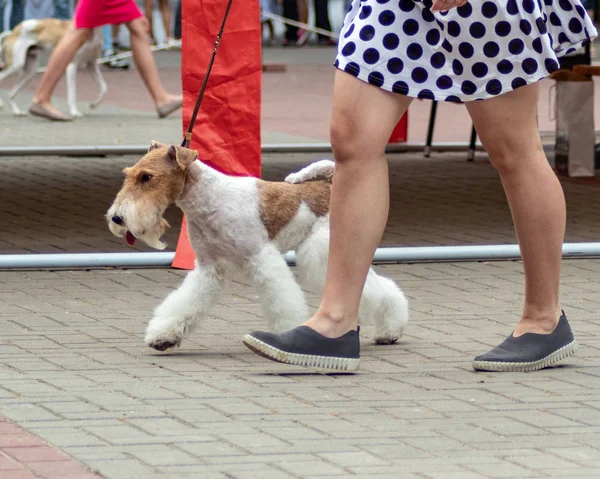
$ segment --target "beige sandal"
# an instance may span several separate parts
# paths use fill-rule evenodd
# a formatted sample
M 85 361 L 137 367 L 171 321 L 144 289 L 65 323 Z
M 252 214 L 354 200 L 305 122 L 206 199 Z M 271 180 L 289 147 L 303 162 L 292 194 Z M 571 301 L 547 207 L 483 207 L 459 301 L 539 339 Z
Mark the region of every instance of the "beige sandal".
M 34 116 L 47 119 L 53 121 L 61 121 L 65 122 L 74 120 L 72 118 L 61 113 L 55 113 L 49 110 L 43 106 L 37 103 L 31 103 L 28 109 L 29 114 Z
M 159 118 L 164 118 L 172 113 L 182 107 L 183 102 L 183 98 L 181 96 L 175 99 L 157 107 L 157 111 Z

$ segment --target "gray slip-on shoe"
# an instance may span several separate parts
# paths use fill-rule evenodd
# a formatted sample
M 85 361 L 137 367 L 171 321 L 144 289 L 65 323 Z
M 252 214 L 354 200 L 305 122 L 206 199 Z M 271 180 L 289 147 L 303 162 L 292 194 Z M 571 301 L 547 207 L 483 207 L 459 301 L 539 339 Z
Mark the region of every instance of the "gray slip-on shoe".
M 328 338 L 306 326 L 300 326 L 280 334 L 258 331 L 254 331 L 244 336 L 243 342 L 249 349 L 257 354 L 273 361 L 294 365 L 337 371 L 356 371 L 359 367 L 360 357 L 359 330 L 352 330 L 338 338 Z
M 473 362 L 473 369 L 480 371 L 513 372 L 527 372 L 534 371 L 548 367 L 574 354 L 577 348 L 577 344 L 566 317 L 563 311 L 558 324 L 554 331 L 548 334 L 527 333 L 515 338 L 512 334 L 496 347 L 483 355 L 477 356 Z

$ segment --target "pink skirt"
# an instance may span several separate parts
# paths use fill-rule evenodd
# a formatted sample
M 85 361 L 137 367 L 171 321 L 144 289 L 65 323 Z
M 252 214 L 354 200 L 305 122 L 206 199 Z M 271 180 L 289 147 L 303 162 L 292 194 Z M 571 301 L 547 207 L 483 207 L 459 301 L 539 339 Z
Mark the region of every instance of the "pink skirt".
M 117 24 L 129 22 L 143 16 L 142 12 L 138 8 L 134 0 L 79 0 L 74 15 L 74 23 L 76 28 L 94 28 L 109 24 Z

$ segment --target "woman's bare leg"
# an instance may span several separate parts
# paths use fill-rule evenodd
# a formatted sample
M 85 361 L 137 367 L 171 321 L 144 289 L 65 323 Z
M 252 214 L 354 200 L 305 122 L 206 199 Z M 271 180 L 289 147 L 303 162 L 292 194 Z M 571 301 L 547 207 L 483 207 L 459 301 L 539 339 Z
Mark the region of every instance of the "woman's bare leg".
M 175 100 L 181 96 L 171 94 L 167 92 L 161 82 L 148 39 L 147 22 L 141 17 L 126 24 L 130 32 L 131 49 L 133 54 L 133 58 L 144 82 L 154 102 L 157 107 Z
M 165 42 L 171 38 L 171 20 L 172 16 L 170 7 L 169 0 L 159 0 L 159 6 L 161 13 L 164 28 L 165 36 Z
M 550 334 L 555 328 L 560 316 L 559 287 L 563 240 L 565 232 L 566 214 L 565 200 L 561 186 L 544 153 L 536 121 L 539 87 L 535 84 L 524 87 L 490 100 L 468 103 L 467 107 L 491 162 L 498 171 L 508 200 L 522 254 L 525 276 L 525 303 L 521 319 L 514 333 L 515 338 L 529 332 Z
M 153 18 L 154 4 L 154 0 L 144 0 L 144 13 L 146 20 L 147 18 L 148 26 L 149 37 L 152 42 L 156 41 L 155 40 L 153 28 Z
M 69 30 L 58 44 L 50 56 L 47 68 L 33 97 L 32 102 L 40 105 L 54 114 L 59 115 L 63 115 L 60 111 L 52 105 L 51 100 L 52 95 L 61 77 L 79 49 L 92 35 L 92 29 L 73 29 Z
M 309 12 L 308 0 L 298 0 L 297 5 L 299 22 L 306 23 L 308 22 Z
M 331 126 L 331 141 L 336 162 L 331 198 L 330 215 L 331 230 L 328 267 L 325 286 L 319 309 L 305 324 L 325 336 L 338 337 L 357 327 L 358 310 L 364 284 L 375 251 L 379 244 L 388 218 L 389 200 L 389 187 L 388 168 L 385 149 L 393 130 L 411 102 L 411 98 L 387 92 L 341 71 L 336 71 Z

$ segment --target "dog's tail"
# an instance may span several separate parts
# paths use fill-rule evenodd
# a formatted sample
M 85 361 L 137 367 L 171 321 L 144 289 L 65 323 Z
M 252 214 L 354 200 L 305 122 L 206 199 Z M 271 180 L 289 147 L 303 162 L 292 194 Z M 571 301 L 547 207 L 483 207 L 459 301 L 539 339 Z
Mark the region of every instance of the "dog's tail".
M 324 177 L 329 180 L 333 177 L 335 164 L 332 160 L 321 160 L 307 166 L 298 172 L 290 174 L 285 178 L 285 182 L 290 183 L 303 183 L 318 177 Z

